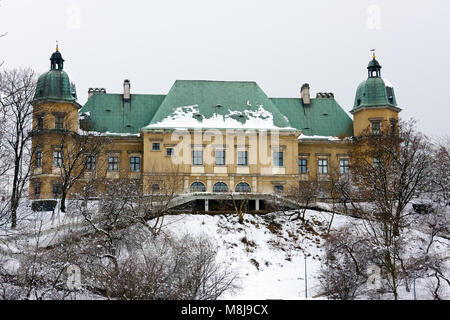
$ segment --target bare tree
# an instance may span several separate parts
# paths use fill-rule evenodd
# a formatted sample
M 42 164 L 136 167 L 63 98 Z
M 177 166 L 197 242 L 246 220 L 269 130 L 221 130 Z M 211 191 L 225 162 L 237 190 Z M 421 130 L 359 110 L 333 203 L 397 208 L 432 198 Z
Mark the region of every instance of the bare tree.
M 387 276 L 387 283 L 396 300 L 398 298 L 398 288 L 405 273 L 402 267 L 406 258 L 406 241 L 401 232 L 410 224 L 409 213 L 405 208 L 413 198 L 418 196 L 427 189 L 431 163 L 429 139 L 416 130 L 414 121 L 399 123 L 398 132 L 386 129 L 378 134 L 366 133 L 357 139 L 352 157 L 350 168 L 352 181 L 355 193 L 351 201 L 352 208 L 362 217 L 363 224 L 360 229 L 373 248 L 377 248 L 375 260 L 377 264 Z
M 331 199 L 332 206 L 332 210 L 331 217 L 328 227 L 327 234 L 329 234 L 331 230 L 332 225 L 336 211 L 341 210 L 346 216 L 348 213 L 348 204 L 351 199 L 351 180 L 349 172 L 341 172 L 340 166 L 331 164 L 329 168 L 328 181 L 323 182 L 319 184 L 319 190 L 328 195 L 328 198 Z
M 34 71 L 30 69 L 15 69 L 11 70 L 6 70 L 0 73 L 0 94 L 2 98 L 0 101 L 4 116 L 4 125 L 3 136 L 4 142 L 3 146 L 11 162 L 12 180 L 10 203 L 11 228 L 15 228 L 17 224 L 17 211 L 23 192 L 26 187 L 30 173 L 32 156 L 30 131 L 32 120 L 32 109 L 31 102 L 34 95 L 36 83 L 36 77 Z
M 317 176 L 311 177 L 310 176 L 308 180 L 304 180 L 299 176 L 297 180 L 289 185 L 286 192 L 286 197 L 295 203 L 297 210 L 298 211 L 290 215 L 292 216 L 295 215 L 294 221 L 298 219 L 303 221 L 303 223 L 306 223 L 306 219 L 305 215 L 309 206 L 316 202 L 318 196 L 319 190 L 319 182 Z
M 92 133 L 83 131 L 77 132 L 68 131 L 61 135 L 59 141 L 59 147 L 61 152 L 62 158 L 59 164 L 60 172 L 59 180 L 61 187 L 61 203 L 60 207 L 62 212 L 66 212 L 66 199 L 69 192 L 80 180 L 84 178 L 86 172 L 97 165 L 99 157 L 106 153 L 106 148 L 110 141 L 107 137 Z
M 435 203 L 443 207 L 450 207 L 450 138 L 446 138 L 436 143 L 435 147 L 432 154 L 434 161 L 432 162 L 432 166 L 430 174 L 430 178 L 431 196 Z
M 233 192 L 233 190 L 229 191 L 229 196 L 231 200 L 233 207 L 238 218 L 239 223 L 244 223 L 244 217 L 245 213 L 249 210 L 250 190 L 251 189 L 242 189 L 244 190 L 239 190 L 239 192 Z
M 333 299 L 346 300 L 351 300 L 356 299 L 367 293 L 367 282 L 368 278 L 367 269 L 371 263 L 371 250 L 370 243 L 352 226 L 347 225 L 333 231 L 328 235 L 324 246 L 325 250 L 325 258 L 319 276 L 321 290 L 329 297 Z

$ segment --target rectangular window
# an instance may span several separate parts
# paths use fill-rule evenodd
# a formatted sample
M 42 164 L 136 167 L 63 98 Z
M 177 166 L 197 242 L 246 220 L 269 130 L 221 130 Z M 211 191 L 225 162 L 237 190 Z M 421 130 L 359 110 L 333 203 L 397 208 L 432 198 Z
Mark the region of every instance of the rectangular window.
M 53 197 L 56 198 L 62 194 L 62 190 L 61 185 L 57 184 L 58 185 L 53 185 L 52 188 Z
M 375 157 L 373 159 L 373 164 L 376 165 L 380 165 L 381 164 L 381 160 L 379 158 Z
M 109 157 L 108 160 L 108 171 L 118 171 L 118 157 Z
M 87 170 L 91 171 L 96 169 L 96 157 L 92 156 L 88 156 L 86 159 L 86 170 Z
M 166 155 L 172 157 L 170 156 L 174 156 L 174 149 L 172 148 L 167 148 L 166 151 Z
M 130 171 L 140 171 L 140 157 L 130 157 Z
M 152 151 L 160 151 L 160 143 L 152 143 Z
M 203 165 L 203 155 L 202 150 L 194 150 L 193 153 L 193 165 Z
M 56 167 L 61 167 L 62 165 L 63 158 L 62 157 L 62 151 L 54 151 L 54 158 L 53 165 Z
M 64 127 L 64 116 L 57 115 L 59 116 L 55 116 L 55 129 L 63 129 Z
M 380 135 L 381 133 L 381 122 L 379 121 L 371 121 L 371 130 L 373 135 Z
M 225 151 L 223 150 L 216 150 L 215 153 L 215 164 L 218 165 L 225 165 Z
M 45 117 L 41 116 L 37 118 L 37 128 L 38 130 L 42 130 L 44 127 L 44 118 Z
M 318 162 L 318 168 L 319 174 L 327 174 L 328 172 L 328 160 L 326 159 L 319 159 Z
M 35 183 L 34 186 L 34 193 L 37 197 L 38 196 L 41 194 L 41 184 L 39 183 Z
M 341 174 L 348 174 L 349 170 L 349 160 L 347 159 L 342 159 L 339 161 L 340 173 Z
M 283 152 L 274 152 L 273 155 L 273 163 L 274 167 L 283 167 L 284 163 L 283 154 Z
M 279 194 L 283 192 L 284 191 L 284 187 L 281 185 L 275 185 L 274 188 L 275 193 L 278 193 Z
M 307 163 L 307 159 L 299 159 L 298 162 L 298 169 L 300 174 L 306 174 L 308 172 Z
M 248 152 L 246 151 L 238 151 L 238 165 L 241 166 L 247 166 L 248 164 Z
M 41 153 L 40 151 L 36 153 L 36 167 L 40 168 L 41 166 L 42 168 L 42 151 Z

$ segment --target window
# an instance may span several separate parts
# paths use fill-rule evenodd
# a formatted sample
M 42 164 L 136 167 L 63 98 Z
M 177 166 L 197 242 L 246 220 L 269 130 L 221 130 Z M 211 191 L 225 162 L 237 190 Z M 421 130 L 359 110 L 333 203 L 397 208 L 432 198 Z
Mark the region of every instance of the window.
M 36 154 L 36 167 L 42 167 L 42 152 L 40 151 L 39 150 Z
M 37 128 L 38 130 L 42 130 L 44 127 L 44 118 L 43 116 L 39 116 L 37 119 Z
M 308 172 L 307 163 L 308 162 L 307 159 L 299 159 L 298 162 L 298 169 L 300 174 L 306 174 Z
M 160 143 L 152 143 L 152 151 L 160 151 Z
M 166 151 L 166 155 L 172 157 L 170 156 L 174 156 L 174 149 L 172 148 L 167 148 Z
M 221 182 L 217 182 L 219 183 L 214 184 L 213 188 L 213 192 L 228 192 L 228 187 L 225 183 Z
M 283 192 L 284 191 L 284 187 L 281 185 L 275 185 L 274 188 L 275 193 L 279 193 L 278 194 Z
M 377 166 L 381 164 L 381 160 L 377 157 L 374 157 L 373 160 L 373 164 Z
M 62 165 L 63 158 L 62 157 L 62 151 L 54 151 L 54 160 L 53 162 L 54 166 L 59 167 L 63 166 Z
M 237 191 L 235 192 L 251 192 L 251 189 L 249 184 L 244 182 L 242 182 L 237 185 L 235 190 Z
M 62 193 L 62 190 L 61 185 L 57 184 L 55 185 L 53 185 L 52 188 L 53 197 L 55 198 L 59 197 Z
M 203 159 L 202 150 L 194 150 L 193 153 L 193 165 L 203 165 Z
M 140 157 L 130 157 L 130 171 L 140 171 Z
M 248 164 L 248 152 L 246 151 L 238 151 L 238 165 L 241 166 L 247 166 Z
M 38 196 L 41 194 L 41 184 L 39 183 L 35 183 L 34 186 L 34 193 L 37 197 Z
M 206 192 L 206 188 L 204 184 L 201 182 L 195 182 L 191 185 L 190 190 L 192 192 Z
M 152 192 L 158 192 L 160 191 L 160 187 L 159 184 L 152 184 Z
M 218 165 L 225 165 L 225 151 L 223 150 L 216 150 L 215 153 L 215 164 Z
M 111 171 L 118 171 L 118 157 L 109 157 L 108 160 L 108 170 Z
M 58 115 L 56 116 L 55 117 L 55 129 L 63 129 L 64 127 L 64 116 Z
M 395 135 L 397 131 L 397 127 L 396 123 L 397 125 L 397 120 L 392 118 L 390 120 L 390 127 L 391 135 Z
M 373 135 L 380 135 L 381 133 L 381 122 L 379 121 L 371 121 L 371 130 Z
M 342 159 L 339 161 L 340 173 L 341 174 L 348 174 L 349 170 L 349 160 L 347 159 Z
M 386 91 L 388 99 L 391 104 L 393 104 L 394 100 L 393 93 L 393 88 L 389 87 L 386 87 Z
M 318 162 L 318 168 L 319 174 L 327 174 L 328 172 L 328 160 L 326 159 L 319 159 Z
M 274 152 L 273 155 L 273 163 L 274 167 L 283 167 L 284 163 L 283 158 L 283 152 Z
M 96 168 L 96 158 L 93 156 L 88 156 L 86 159 L 86 170 L 90 170 L 89 171 L 97 169 Z

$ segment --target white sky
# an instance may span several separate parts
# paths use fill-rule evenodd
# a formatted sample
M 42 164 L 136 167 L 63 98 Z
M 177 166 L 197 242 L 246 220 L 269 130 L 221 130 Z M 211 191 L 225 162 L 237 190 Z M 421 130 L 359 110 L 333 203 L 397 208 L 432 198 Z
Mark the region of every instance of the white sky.
M 0 33 L 7 32 L 7 36 L 0 39 L 0 61 L 4 61 L 3 69 L 29 65 L 41 74 L 49 69 L 49 59 L 58 39 L 65 62 L 65 69 L 76 83 L 80 104 L 86 103 L 88 87 L 104 87 L 109 92 L 122 92 L 123 79 L 130 78 L 133 93 L 167 93 L 176 79 L 217 80 L 245 80 L 256 81 L 269 97 L 299 97 L 300 86 L 307 81 L 315 98 L 315 92 L 333 92 L 337 100 L 346 111 L 351 110 L 357 85 L 367 78 L 367 65 L 371 57 L 370 49 L 377 48 L 377 58 L 383 67 L 382 75 L 393 83 L 399 105 L 405 110 L 400 115 L 405 119 L 413 117 L 419 120 L 419 127 L 426 133 L 434 136 L 449 134 L 450 99 L 446 96 L 449 92 L 450 58 L 450 0 L 385 1 L 381 0 L 306 0 L 175 0 L 153 1 L 131 0 L 124 1 L 108 0 L 1 0 L 0 5 Z

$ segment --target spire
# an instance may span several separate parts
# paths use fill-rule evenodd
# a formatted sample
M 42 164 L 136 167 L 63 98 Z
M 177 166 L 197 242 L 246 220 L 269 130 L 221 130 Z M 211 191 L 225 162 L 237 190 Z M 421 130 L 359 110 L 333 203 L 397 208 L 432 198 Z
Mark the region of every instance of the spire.
M 56 50 L 52 55 L 50 59 L 51 63 L 51 70 L 63 70 L 63 64 L 65 60 L 63 59 L 61 54 L 59 51 L 59 44 L 57 40 L 56 42 Z

